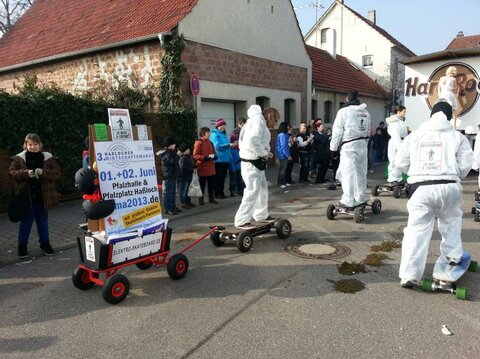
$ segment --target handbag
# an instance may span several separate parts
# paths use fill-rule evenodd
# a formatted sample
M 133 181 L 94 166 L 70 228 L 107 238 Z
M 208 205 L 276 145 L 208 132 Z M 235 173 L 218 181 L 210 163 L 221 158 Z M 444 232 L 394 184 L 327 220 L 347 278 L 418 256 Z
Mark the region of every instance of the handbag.
M 188 187 L 187 196 L 192 197 L 203 197 L 203 194 L 201 189 L 197 172 L 195 169 L 192 175 L 192 180 Z
M 8 208 L 8 216 L 11 222 L 15 223 L 19 222 L 23 219 L 29 208 L 29 188 L 28 183 L 20 189 L 18 194 L 13 193 L 9 199 Z

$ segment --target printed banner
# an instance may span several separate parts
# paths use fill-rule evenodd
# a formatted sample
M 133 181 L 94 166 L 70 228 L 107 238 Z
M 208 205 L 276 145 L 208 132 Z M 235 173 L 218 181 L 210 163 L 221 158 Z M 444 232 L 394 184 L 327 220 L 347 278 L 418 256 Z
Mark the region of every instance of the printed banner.
M 106 235 L 126 233 L 153 226 L 162 221 L 160 199 L 157 184 L 157 179 L 152 141 L 148 141 L 104 142 L 95 142 L 96 159 L 102 199 L 115 199 L 115 210 L 109 217 L 105 218 Z
M 155 253 L 160 251 L 163 236 L 163 232 L 159 232 L 143 237 L 135 237 L 135 238 L 119 242 L 112 244 L 112 263 L 113 265 Z

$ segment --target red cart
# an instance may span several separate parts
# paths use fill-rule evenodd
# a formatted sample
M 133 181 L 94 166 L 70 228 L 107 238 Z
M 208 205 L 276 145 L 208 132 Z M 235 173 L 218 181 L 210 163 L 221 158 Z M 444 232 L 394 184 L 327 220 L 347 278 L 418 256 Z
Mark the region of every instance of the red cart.
M 105 301 L 111 304 L 117 304 L 124 300 L 129 293 L 130 283 L 127 277 L 123 274 L 117 273 L 120 269 L 132 265 L 136 265 L 139 269 L 144 270 L 149 268 L 153 265 L 158 267 L 162 265 L 166 266 L 168 275 L 175 280 L 181 279 L 186 275 L 189 265 L 188 259 L 183 253 L 187 251 L 219 229 L 216 227 L 211 227 L 209 231 L 179 252 L 170 256 L 170 244 L 172 229 L 167 227 L 161 234 L 160 239 L 157 232 L 157 238 L 159 242 L 159 250 L 133 258 L 129 258 L 127 254 L 122 261 L 118 261 L 118 255 L 114 254 L 120 250 L 114 247 L 121 242 L 104 244 L 94 237 L 87 234 L 84 239 L 77 237 L 81 263 L 77 266 L 72 275 L 72 281 L 75 287 L 82 290 L 86 290 L 91 288 L 96 284 L 102 287 L 102 294 Z

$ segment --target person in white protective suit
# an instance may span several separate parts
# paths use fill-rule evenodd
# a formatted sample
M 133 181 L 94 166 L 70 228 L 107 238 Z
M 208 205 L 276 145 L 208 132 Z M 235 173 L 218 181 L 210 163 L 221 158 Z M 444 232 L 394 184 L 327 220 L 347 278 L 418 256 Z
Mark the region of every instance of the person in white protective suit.
M 274 127 L 279 120 L 280 116 L 277 110 L 273 108 L 268 108 L 264 110 L 263 114 L 260 106 L 256 105 L 251 105 L 247 112 L 249 118 L 240 131 L 239 140 L 239 151 L 241 162 L 241 174 L 246 186 L 244 190 L 242 201 L 239 208 L 236 213 L 234 223 L 235 227 L 246 229 L 250 229 L 254 227 L 251 223 L 252 219 L 258 222 L 270 223 L 276 220 L 269 215 L 268 206 L 268 187 L 265 172 L 265 168 L 261 169 L 267 158 L 274 157 L 270 151 L 270 143 L 271 135 L 269 129 Z
M 391 183 L 399 182 L 402 180 L 401 176 L 398 178 L 391 175 L 392 162 L 398 149 L 402 143 L 403 139 L 407 137 L 408 133 L 407 127 L 405 123 L 406 108 L 400 105 L 395 108 L 395 114 L 386 119 L 387 126 L 387 131 L 391 138 L 388 143 L 388 160 L 389 158 L 388 173 L 389 175 L 387 181 Z
M 474 171 L 479 171 L 480 169 L 480 124 L 477 126 L 479 131 L 476 136 L 475 139 L 472 169 L 476 170 Z M 480 174 L 479 172 L 478 181 L 478 185 L 477 192 L 480 196 Z M 477 201 L 477 207 L 479 203 Z
M 433 230 L 435 218 L 438 217 L 438 229 L 442 237 L 440 245 L 441 255 L 446 257 L 452 266 L 461 262 L 463 251 L 461 240 L 462 210 L 462 188 L 460 180 L 468 174 L 472 166 L 473 158 L 473 152 L 467 139 L 459 132 L 454 130 L 450 122 L 452 115 L 452 107 L 446 102 L 439 102 L 433 106 L 430 120 L 425 122 L 404 140 L 393 161 L 392 173 L 398 176 L 403 172 L 408 173 L 407 206 L 409 215 L 407 226 L 404 230 L 401 260 L 399 274 L 401 287 L 411 288 L 421 280 L 425 267 L 430 240 Z
M 334 159 L 338 157 L 338 149 L 341 145 L 340 161 L 338 173 L 341 173 L 341 182 L 343 193 L 339 206 L 348 207 L 367 202 L 369 198 L 365 193 L 367 186 L 368 146 L 371 124 L 370 114 L 366 109 L 366 104 L 360 104 L 357 90 L 351 90 L 346 99 L 347 101 L 338 112 L 333 125 L 332 134 L 332 138 L 330 144 L 331 155 Z

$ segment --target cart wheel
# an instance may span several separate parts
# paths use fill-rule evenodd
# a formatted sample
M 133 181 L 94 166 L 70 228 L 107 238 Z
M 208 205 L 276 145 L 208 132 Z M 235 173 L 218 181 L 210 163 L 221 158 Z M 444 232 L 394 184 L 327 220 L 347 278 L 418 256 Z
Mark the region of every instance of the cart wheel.
M 214 245 L 218 247 L 222 246 L 225 244 L 225 240 L 223 239 L 221 235 L 223 233 L 219 232 L 216 231 L 210 234 L 210 239 L 213 244 Z
M 400 198 L 401 196 L 402 190 L 399 186 L 395 186 L 393 190 L 393 194 L 394 198 Z
M 117 304 L 123 301 L 128 294 L 129 293 L 130 285 L 128 278 L 122 274 L 115 274 L 107 279 L 102 289 L 102 295 L 105 301 L 111 304 Z
M 468 271 L 473 272 L 477 272 L 478 270 L 478 262 L 476 261 L 471 261 L 470 265 L 469 266 Z
M 480 220 L 480 212 L 476 210 L 474 216 L 474 220 L 475 222 L 479 222 Z
M 455 292 L 456 296 L 456 298 L 464 300 L 468 299 L 467 298 L 467 288 L 465 287 L 457 287 Z
M 380 194 L 379 188 L 381 187 L 379 185 L 375 185 L 372 190 L 372 195 L 376 197 L 377 196 Z
M 378 214 L 380 213 L 382 208 L 382 204 L 380 200 L 379 199 L 375 199 L 372 203 L 371 208 L 372 206 L 372 211 L 374 214 Z
M 170 277 L 175 280 L 178 280 L 184 277 L 188 271 L 189 265 L 188 259 L 185 255 L 181 253 L 177 253 L 170 258 L 167 265 L 167 272 Z
M 471 210 L 471 214 L 475 214 L 476 212 L 476 207 L 472 207 Z
M 236 242 L 237 248 L 242 252 L 247 252 L 252 248 L 253 244 L 253 237 L 249 232 L 245 231 L 246 232 L 241 232 L 238 236 Z
M 422 284 L 422 289 L 426 291 L 433 292 L 433 285 L 432 287 L 433 282 L 432 279 L 426 278 L 424 278 Z
M 136 263 L 135 266 L 141 270 L 145 270 L 150 268 L 153 264 L 154 263 L 150 260 L 144 260 L 146 261 Z
M 364 218 L 364 207 L 362 206 L 358 207 L 357 206 L 354 210 L 354 218 L 356 223 L 360 223 L 363 222 Z
M 331 204 L 329 205 L 328 206 L 326 212 L 327 217 L 329 220 L 333 220 L 335 217 L 335 212 L 334 214 L 335 209 L 335 205 Z
M 276 226 L 276 233 L 278 238 L 281 239 L 285 239 L 289 237 L 290 236 L 292 227 L 291 224 L 288 220 L 284 219 L 281 219 Z
M 90 278 L 89 271 L 77 266 L 77 267 L 72 274 L 72 279 L 73 285 L 77 288 L 82 290 L 86 290 L 92 288 L 95 284 L 94 282 L 90 280 Z M 93 275 L 98 278 L 98 274 L 94 273 Z

